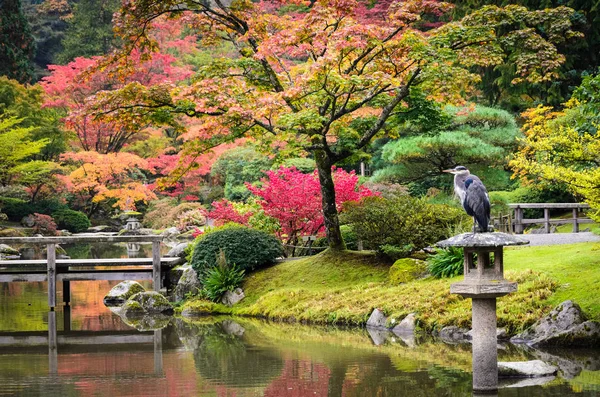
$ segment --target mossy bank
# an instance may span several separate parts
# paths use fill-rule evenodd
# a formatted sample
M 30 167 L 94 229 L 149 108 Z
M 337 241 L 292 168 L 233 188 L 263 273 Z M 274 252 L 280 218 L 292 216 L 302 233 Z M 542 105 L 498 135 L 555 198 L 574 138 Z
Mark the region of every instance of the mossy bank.
M 229 314 L 262 317 L 278 320 L 322 324 L 364 325 L 373 309 L 378 308 L 386 313 L 391 326 L 411 312 L 417 313 L 418 326 L 429 333 L 450 324 L 470 328 L 471 306 L 470 301 L 449 293 L 450 285 L 463 277 L 439 280 L 428 278 L 402 283 L 393 283 L 389 276 L 390 265 L 381 263 L 373 253 L 348 251 L 341 253 L 325 252 L 315 256 L 281 263 L 251 274 L 244 282 L 245 299 L 231 308 L 202 300 L 190 300 L 183 305 L 183 312 L 191 315 L 214 314 Z M 583 243 L 579 244 L 542 247 L 525 247 L 506 250 L 505 260 L 506 278 L 519 283 L 519 292 L 498 299 L 498 326 L 506 328 L 509 334 L 515 334 L 531 325 L 563 300 L 571 299 L 579 303 L 590 319 L 600 320 L 600 302 L 595 294 L 600 288 L 600 243 Z

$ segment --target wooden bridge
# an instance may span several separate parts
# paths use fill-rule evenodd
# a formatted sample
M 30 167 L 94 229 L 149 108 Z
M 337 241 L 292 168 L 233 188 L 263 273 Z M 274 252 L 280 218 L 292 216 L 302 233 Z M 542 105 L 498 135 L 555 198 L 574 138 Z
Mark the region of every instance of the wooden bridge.
M 46 259 L 36 260 L 0 260 L 0 282 L 48 282 L 48 305 L 52 312 L 56 305 L 56 286 L 59 281 L 63 281 L 63 299 L 66 303 L 70 302 L 70 281 L 79 280 L 153 280 L 153 290 L 157 291 L 161 289 L 163 269 L 171 268 L 179 258 L 164 258 L 160 256 L 160 246 L 163 236 L 63 236 L 61 237 L 10 237 L 0 238 L 0 244 L 30 244 L 45 245 L 47 253 Z M 152 258 L 75 259 L 56 259 L 56 244 L 93 243 L 145 243 L 152 243 Z

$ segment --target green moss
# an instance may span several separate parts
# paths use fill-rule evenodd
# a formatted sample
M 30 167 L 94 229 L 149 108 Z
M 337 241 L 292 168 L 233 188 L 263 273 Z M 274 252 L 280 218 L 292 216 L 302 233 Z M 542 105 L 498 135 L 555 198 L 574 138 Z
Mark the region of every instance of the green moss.
M 387 280 L 390 267 L 386 263 L 381 263 L 373 253 L 348 251 L 339 253 L 327 251 L 318 255 L 300 260 L 287 261 L 251 274 L 242 285 L 247 298 L 231 309 L 198 300 L 184 304 L 184 311 L 201 314 L 214 313 L 264 317 L 281 320 L 326 324 L 364 325 L 373 309 L 377 307 L 394 318 L 400 319 L 412 312 L 416 313 L 418 326 L 427 332 L 448 325 L 454 325 L 469 328 L 471 320 L 471 301 L 449 293 L 451 283 L 459 281 L 461 277 L 440 280 L 430 279 L 416 280 L 400 285 L 390 285 Z M 548 300 L 559 287 L 558 281 L 541 272 L 523 269 L 518 271 L 507 272 L 507 278 L 519 282 L 519 292 L 499 299 L 498 304 L 498 324 L 512 334 L 522 331 L 551 310 L 555 305 Z
M 389 271 L 389 279 L 391 284 L 395 285 L 412 281 L 422 277 L 427 274 L 427 265 L 425 261 L 409 258 L 404 258 L 396 261 Z

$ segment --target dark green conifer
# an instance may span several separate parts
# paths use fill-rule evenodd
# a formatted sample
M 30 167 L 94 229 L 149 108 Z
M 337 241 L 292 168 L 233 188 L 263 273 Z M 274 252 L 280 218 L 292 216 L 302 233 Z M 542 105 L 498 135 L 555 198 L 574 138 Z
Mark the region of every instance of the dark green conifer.
M 22 83 L 31 83 L 33 76 L 33 68 L 32 61 L 34 53 L 34 40 L 31 34 L 28 23 L 23 14 L 20 0 L 0 0 L 0 74 L 16 80 Z

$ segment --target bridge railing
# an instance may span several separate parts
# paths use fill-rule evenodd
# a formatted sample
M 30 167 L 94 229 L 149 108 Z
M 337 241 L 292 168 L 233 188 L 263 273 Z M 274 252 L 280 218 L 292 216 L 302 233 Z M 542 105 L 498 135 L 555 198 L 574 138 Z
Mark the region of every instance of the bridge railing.
M 560 224 L 573 223 L 573 233 L 579 232 L 579 224 L 590 223 L 594 221 L 582 215 L 583 210 L 591 208 L 588 204 L 576 203 L 514 203 L 507 206 L 513 210 L 513 223 L 515 233 L 522 234 L 526 225 L 537 224 L 543 224 L 545 228 L 545 233 L 550 233 L 550 228 L 552 224 Z M 550 209 L 565 210 L 572 210 L 572 218 L 550 219 Z M 524 209 L 542 209 L 544 212 L 544 218 L 528 219 L 524 218 Z
M 39 261 L 26 261 L 12 260 L 0 261 L 0 266 L 7 265 L 21 265 L 26 266 L 30 262 L 38 262 L 46 265 L 47 273 L 44 278 L 48 281 L 48 304 L 52 311 L 56 305 L 57 266 L 56 249 L 56 244 L 91 243 L 152 243 L 152 258 L 146 258 L 147 261 L 134 260 L 128 264 L 126 259 L 120 258 L 115 258 L 112 264 L 125 266 L 148 265 L 152 264 L 152 272 L 153 290 L 158 291 L 161 287 L 161 263 L 163 260 L 160 255 L 160 244 L 164 236 L 156 235 L 149 236 L 144 235 L 142 236 L 62 236 L 40 237 L 4 237 L 0 238 L 0 244 L 14 245 L 15 244 L 31 244 L 45 245 L 47 252 L 46 259 Z M 59 260 L 63 266 L 90 266 L 90 262 L 83 260 Z M 111 265 L 110 261 L 105 260 L 98 263 L 101 266 Z M 19 276 L 14 276 L 12 281 L 20 281 Z M 65 284 L 65 288 L 68 288 L 68 280 L 62 279 Z

